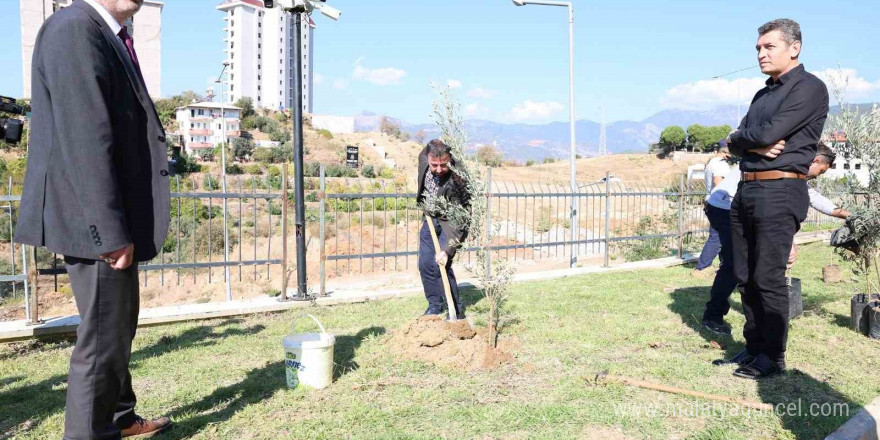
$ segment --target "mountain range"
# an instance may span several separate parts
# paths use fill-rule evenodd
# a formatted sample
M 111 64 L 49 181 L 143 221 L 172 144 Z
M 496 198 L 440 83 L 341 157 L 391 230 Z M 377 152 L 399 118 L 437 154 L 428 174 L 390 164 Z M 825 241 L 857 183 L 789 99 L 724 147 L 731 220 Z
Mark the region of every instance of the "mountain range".
M 565 122 L 553 122 L 545 124 L 501 123 L 484 120 L 466 120 L 465 124 L 471 145 L 496 145 L 505 158 L 514 158 L 521 161 L 532 160 L 540 161 L 546 158 L 567 158 L 569 154 L 569 124 Z M 649 145 L 658 141 L 661 132 L 666 126 L 677 125 L 685 129 L 692 124 L 737 126 L 739 116 L 743 116 L 747 110 L 746 106 L 727 105 L 704 111 L 673 109 L 663 110 L 641 121 L 616 121 L 606 125 L 606 144 L 608 153 L 643 152 L 648 151 Z M 578 120 L 575 125 L 577 153 L 585 157 L 598 155 L 601 124 L 590 120 Z M 355 131 L 372 131 L 377 129 L 382 116 L 366 112 L 355 117 Z M 439 129 L 433 124 L 409 124 L 403 121 L 394 120 L 400 124 L 403 131 L 413 134 L 423 130 L 428 139 L 439 136 Z M 839 109 L 832 107 L 830 112 L 834 113 Z M 861 109 L 871 104 L 860 104 Z

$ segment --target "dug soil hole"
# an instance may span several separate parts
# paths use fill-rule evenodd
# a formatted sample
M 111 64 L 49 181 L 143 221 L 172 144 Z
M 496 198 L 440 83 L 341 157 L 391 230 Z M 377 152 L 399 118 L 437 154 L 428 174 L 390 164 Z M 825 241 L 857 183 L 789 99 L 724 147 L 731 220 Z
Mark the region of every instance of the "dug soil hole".
M 494 369 L 504 364 L 512 363 L 514 358 L 512 354 L 519 344 L 516 338 L 503 338 L 499 340 L 498 346 L 494 348 L 489 344 L 486 330 L 481 328 L 474 331 L 466 319 L 450 322 L 445 321 L 442 316 L 424 316 L 410 322 L 394 333 L 390 341 L 395 350 L 400 351 L 405 357 L 437 365 L 472 371 L 483 369 Z

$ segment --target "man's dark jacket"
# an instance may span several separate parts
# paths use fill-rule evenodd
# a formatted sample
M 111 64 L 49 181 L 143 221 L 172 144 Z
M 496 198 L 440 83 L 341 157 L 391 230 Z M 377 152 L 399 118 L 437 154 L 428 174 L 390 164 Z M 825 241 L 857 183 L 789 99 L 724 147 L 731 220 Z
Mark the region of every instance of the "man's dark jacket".
M 37 38 L 33 59 L 31 135 L 22 201 L 14 240 L 19 243 L 45 247 L 54 253 L 97 260 L 100 255 L 134 244 L 135 260 L 146 261 L 157 255 L 165 239 L 169 223 L 169 184 L 167 150 L 164 131 L 142 79 L 123 44 L 94 9 L 82 1 L 76 1 L 73 5 L 53 14 L 43 26 Z
M 440 182 L 438 196 L 447 199 L 451 204 L 455 204 L 469 208 L 470 202 L 465 181 L 453 171 L 449 171 L 451 175 Z M 451 259 L 462 243 L 466 240 L 468 233 L 467 225 L 453 225 L 449 218 L 441 213 L 436 217 L 440 224 L 441 230 L 446 232 L 449 239 L 445 245 L 441 243 L 442 249 Z M 418 186 L 417 201 L 419 205 L 423 205 L 425 201 L 424 192 L 425 175 L 429 172 L 428 155 L 428 150 L 426 146 L 419 155 L 418 162 Z M 456 159 L 450 157 L 450 166 L 454 168 Z

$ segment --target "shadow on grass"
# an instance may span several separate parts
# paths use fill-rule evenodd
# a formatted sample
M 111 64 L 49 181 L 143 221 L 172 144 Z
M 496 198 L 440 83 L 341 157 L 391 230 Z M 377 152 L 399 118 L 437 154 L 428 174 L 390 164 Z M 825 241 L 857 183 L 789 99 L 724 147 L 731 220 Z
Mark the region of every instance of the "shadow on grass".
M 710 295 L 710 286 L 701 286 L 699 287 L 687 287 L 677 289 L 670 294 L 673 300 L 669 307 L 671 311 L 679 315 L 686 324 L 708 342 L 717 342 L 724 348 L 725 352 L 723 356 L 726 360 L 744 349 L 743 345 L 735 342 L 731 336 L 717 334 L 705 328 L 702 324 L 702 319 L 706 304 Z M 741 308 L 738 302 L 733 302 L 730 310 L 742 313 Z M 733 329 L 733 331 L 741 331 L 741 329 Z M 738 291 L 733 294 L 738 295 Z
M 830 386 L 794 368 L 783 374 L 757 382 L 758 390 L 762 402 L 774 405 L 777 409 L 776 413 L 785 429 L 789 430 L 797 439 L 813 439 L 824 438 L 856 413 L 860 408 Z M 726 360 L 745 348 L 741 343 L 737 343 L 729 336 L 719 335 L 704 328 L 701 322 L 702 315 L 709 297 L 710 287 L 688 287 L 675 290 L 671 295 L 673 299 L 670 309 L 681 317 L 684 322 L 707 341 L 714 341 L 721 344 L 725 351 L 723 356 Z M 733 301 L 731 310 L 735 310 L 741 313 L 741 305 Z M 824 415 L 823 410 L 827 412 L 838 411 L 838 414 Z M 788 412 L 790 404 L 795 404 L 795 411 Z M 740 379 L 746 385 L 747 379 Z M 740 327 L 732 330 L 741 331 Z
M 781 420 L 783 427 L 791 432 L 797 440 L 818 439 L 824 438 L 857 413 L 862 408 L 830 386 L 797 369 L 789 369 L 786 373 L 758 381 L 758 392 L 762 401 L 775 406 L 777 416 Z
M 144 360 L 160 356 L 166 353 L 185 349 L 206 347 L 213 345 L 226 338 L 233 336 L 243 336 L 257 334 L 266 328 L 262 325 L 256 325 L 246 328 L 241 328 L 233 326 L 244 322 L 239 319 L 227 319 L 215 325 L 203 325 L 189 329 L 178 335 L 170 336 L 162 336 L 156 343 L 133 352 L 131 358 L 130 367 L 134 367 Z M 215 331 L 224 327 L 228 327 L 220 331 Z
M 240 381 L 234 384 L 219 388 L 199 401 L 176 409 L 170 415 L 175 422 L 175 426 L 161 437 L 165 439 L 179 439 L 188 438 L 213 425 L 227 421 L 240 411 L 248 406 L 257 404 L 271 397 L 278 391 L 286 388 L 284 362 L 267 362 L 263 367 L 252 370 Z M 385 334 L 385 328 L 373 326 L 362 329 L 353 336 L 343 335 L 336 338 L 334 357 L 336 364 L 334 379 L 359 368 L 354 359 L 356 351 L 367 338 Z
M 265 366 L 249 371 L 243 379 L 237 383 L 219 388 L 209 395 L 198 401 L 176 409 L 169 415 L 175 424 L 171 429 L 162 435 L 161 439 L 179 439 L 188 438 L 201 431 L 208 426 L 228 420 L 238 412 L 250 405 L 257 404 L 270 397 L 280 390 L 286 387 L 283 361 L 265 363 Z
M 350 372 L 360 369 L 360 365 L 354 360 L 356 351 L 361 345 L 365 339 L 385 334 L 387 330 L 383 327 L 373 326 L 362 329 L 354 336 L 346 335 L 337 336 L 334 349 L 334 366 L 333 379 L 335 380 Z
M 65 410 L 66 388 L 64 382 L 68 376 L 64 375 L 56 375 L 34 384 L 15 387 L 9 390 L 0 392 L 0 435 L 0 440 L 15 438 L 38 426 L 47 418 Z

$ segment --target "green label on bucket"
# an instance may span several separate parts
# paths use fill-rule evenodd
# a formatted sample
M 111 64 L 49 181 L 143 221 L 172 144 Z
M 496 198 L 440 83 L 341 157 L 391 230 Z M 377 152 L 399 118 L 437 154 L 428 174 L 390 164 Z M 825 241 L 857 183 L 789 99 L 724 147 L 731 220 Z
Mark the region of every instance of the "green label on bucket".
M 296 388 L 299 383 L 298 373 L 301 371 L 305 371 L 305 367 L 300 362 L 296 360 L 296 355 L 293 353 L 287 352 L 285 358 L 285 369 L 288 388 Z

